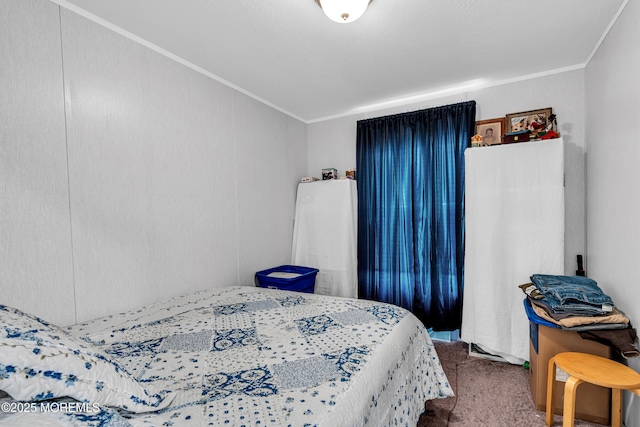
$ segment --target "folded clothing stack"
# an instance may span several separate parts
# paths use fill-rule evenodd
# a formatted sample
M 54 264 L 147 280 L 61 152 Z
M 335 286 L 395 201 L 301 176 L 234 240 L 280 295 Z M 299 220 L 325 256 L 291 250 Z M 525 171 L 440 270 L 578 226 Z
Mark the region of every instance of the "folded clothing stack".
M 625 314 L 617 309 L 611 298 L 603 292 L 595 281 L 589 278 L 581 276 L 566 276 L 535 274 L 530 277 L 532 282 L 520 286 L 527 296 L 528 301 L 536 315 L 560 328 L 579 332 L 582 337 L 600 342 L 610 346 L 619 351 L 623 357 L 634 357 L 640 354 L 635 345 L 636 341 L 636 334 Z
M 534 274 L 531 278 L 532 283 L 520 286 L 527 295 L 536 314 L 546 320 L 558 325 L 562 328 L 569 328 L 574 330 L 587 329 L 623 329 L 629 325 L 629 319 L 616 308 L 611 298 L 602 291 L 595 281 L 589 278 L 580 276 L 565 276 Z

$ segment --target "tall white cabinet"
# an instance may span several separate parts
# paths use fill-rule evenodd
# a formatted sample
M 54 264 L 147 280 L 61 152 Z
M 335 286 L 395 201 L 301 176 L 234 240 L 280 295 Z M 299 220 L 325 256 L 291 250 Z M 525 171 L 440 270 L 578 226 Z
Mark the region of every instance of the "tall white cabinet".
M 315 293 L 319 294 L 353 298 L 358 297 L 357 274 L 357 188 L 355 180 L 327 180 L 308 183 L 300 183 L 298 186 L 292 247 L 292 264 L 320 269 L 319 270 L 315 283 Z
M 518 286 L 529 281 L 532 274 L 564 274 L 564 149 L 562 137 L 557 139 L 467 149 L 465 153 L 465 208 L 466 224 L 465 270 L 461 340 L 476 344 L 485 351 L 501 356 L 512 363 L 520 363 L 529 359 L 529 325 L 523 306 L 524 294 Z

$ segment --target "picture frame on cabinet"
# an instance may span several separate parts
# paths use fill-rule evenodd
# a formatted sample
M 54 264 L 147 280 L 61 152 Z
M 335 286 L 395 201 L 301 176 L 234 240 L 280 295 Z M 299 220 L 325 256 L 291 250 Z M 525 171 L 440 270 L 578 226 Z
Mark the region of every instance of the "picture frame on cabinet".
M 507 114 L 506 119 L 506 133 L 522 131 L 526 130 L 542 129 L 546 128 L 549 122 L 550 117 L 552 114 L 552 108 L 545 108 L 543 109 L 533 110 L 515 113 Z
M 483 137 L 482 145 L 496 145 L 501 143 L 501 137 L 506 132 L 505 127 L 505 117 L 476 121 L 475 128 L 475 134 Z

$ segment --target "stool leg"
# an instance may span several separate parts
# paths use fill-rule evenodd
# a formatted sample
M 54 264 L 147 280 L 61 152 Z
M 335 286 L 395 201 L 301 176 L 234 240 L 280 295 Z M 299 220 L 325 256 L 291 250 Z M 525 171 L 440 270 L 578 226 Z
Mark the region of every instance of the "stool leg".
M 564 392 L 563 419 L 563 427 L 574 427 L 575 407 L 575 401 L 577 388 L 583 381 L 578 378 L 571 376 L 569 376 L 565 385 Z
M 555 357 L 551 357 L 549 360 L 548 367 L 547 389 L 546 400 L 546 426 L 551 427 L 554 423 L 554 398 L 553 394 L 555 386 Z
M 621 427 L 621 408 L 622 394 L 622 390 L 613 388 L 612 390 L 611 415 L 611 427 Z

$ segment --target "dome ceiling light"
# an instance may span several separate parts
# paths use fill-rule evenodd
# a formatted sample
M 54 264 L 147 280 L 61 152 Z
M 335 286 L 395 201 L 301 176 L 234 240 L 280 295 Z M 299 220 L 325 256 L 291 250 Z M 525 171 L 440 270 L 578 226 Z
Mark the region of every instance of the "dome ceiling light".
M 321 7 L 327 17 L 335 22 L 342 23 L 349 23 L 355 21 L 363 15 L 369 4 L 373 0 L 315 0 L 317 4 Z

